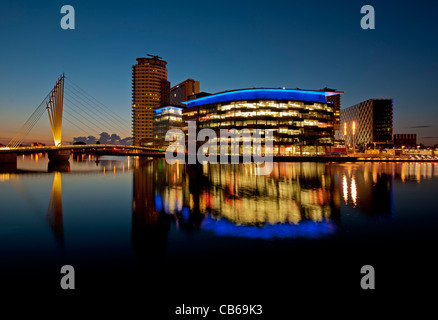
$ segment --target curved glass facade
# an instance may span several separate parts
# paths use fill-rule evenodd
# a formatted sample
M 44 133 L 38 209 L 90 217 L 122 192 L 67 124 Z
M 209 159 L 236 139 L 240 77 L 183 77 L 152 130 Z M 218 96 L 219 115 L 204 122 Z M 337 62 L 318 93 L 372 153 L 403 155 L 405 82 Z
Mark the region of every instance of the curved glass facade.
M 333 145 L 334 133 L 334 111 L 333 104 L 326 101 L 326 92 L 316 91 L 269 89 L 250 89 L 216 94 L 187 102 L 188 108 L 185 113 L 197 108 L 197 117 L 198 129 L 211 128 L 219 133 L 220 129 L 248 129 L 252 134 L 255 129 L 260 129 L 263 136 L 267 130 L 273 131 L 274 141 L 274 155 L 305 155 L 324 154 L 327 146 Z M 327 95 L 334 94 L 327 91 Z

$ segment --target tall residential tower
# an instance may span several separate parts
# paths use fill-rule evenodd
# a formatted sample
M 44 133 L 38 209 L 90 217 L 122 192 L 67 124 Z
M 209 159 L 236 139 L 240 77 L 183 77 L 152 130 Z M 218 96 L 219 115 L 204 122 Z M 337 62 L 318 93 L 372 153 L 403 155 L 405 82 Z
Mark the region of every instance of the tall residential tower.
M 156 56 L 151 56 L 151 58 L 136 58 L 137 64 L 132 67 L 132 119 L 133 141 L 134 145 L 152 145 L 153 141 L 153 121 L 154 109 L 159 108 L 170 103 L 170 84 L 167 80 L 167 62 Z

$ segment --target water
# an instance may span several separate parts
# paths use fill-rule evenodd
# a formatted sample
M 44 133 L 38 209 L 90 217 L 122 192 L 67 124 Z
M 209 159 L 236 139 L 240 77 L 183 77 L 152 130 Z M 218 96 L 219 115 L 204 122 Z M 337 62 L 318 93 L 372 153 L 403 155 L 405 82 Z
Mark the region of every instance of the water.
M 435 163 L 275 163 L 271 176 L 255 176 L 255 165 L 168 165 L 164 159 L 117 157 L 74 156 L 69 162 L 54 169 L 44 154 L 19 157 L 17 173 L 0 173 L 0 248 L 2 284 L 6 291 L 40 290 L 59 297 L 66 293 L 59 288 L 61 265 L 74 265 L 77 275 L 77 297 L 109 294 L 112 298 L 130 295 L 143 299 L 147 297 L 149 306 L 158 308 L 161 318 L 171 317 L 175 305 L 199 302 L 209 305 L 228 303 L 263 303 L 268 310 L 264 313 L 268 319 L 275 313 L 286 312 L 290 299 L 308 303 L 324 292 L 326 303 L 333 292 L 345 298 L 359 297 L 357 301 L 376 303 L 388 295 L 406 297 L 414 290 L 419 293 L 436 280 L 431 261 L 435 253 L 438 199 L 436 195 L 438 168 Z M 361 278 L 360 267 L 366 264 L 372 264 L 378 276 L 374 296 L 364 296 L 359 284 Z

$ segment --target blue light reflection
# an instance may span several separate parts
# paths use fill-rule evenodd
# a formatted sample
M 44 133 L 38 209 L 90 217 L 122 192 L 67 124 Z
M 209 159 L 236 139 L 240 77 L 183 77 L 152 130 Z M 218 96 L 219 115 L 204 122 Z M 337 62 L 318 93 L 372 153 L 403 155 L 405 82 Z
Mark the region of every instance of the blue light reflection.
M 316 239 L 321 238 L 333 233 L 334 225 L 324 220 L 320 222 L 307 221 L 303 221 L 298 224 L 266 224 L 262 226 L 246 225 L 237 225 L 224 218 L 217 220 L 208 215 L 205 219 L 203 229 L 207 231 L 213 231 L 216 235 L 223 236 L 227 236 L 242 237 L 254 239 L 270 239 L 277 238 L 281 239 L 290 238 L 305 238 Z

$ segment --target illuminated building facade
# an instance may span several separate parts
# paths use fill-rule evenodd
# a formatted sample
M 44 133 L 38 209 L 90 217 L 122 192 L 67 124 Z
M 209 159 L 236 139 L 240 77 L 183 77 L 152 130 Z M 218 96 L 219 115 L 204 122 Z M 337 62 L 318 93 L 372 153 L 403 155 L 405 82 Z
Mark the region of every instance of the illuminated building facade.
M 182 102 L 189 100 L 189 96 L 197 94 L 200 90 L 200 86 L 199 81 L 197 81 L 193 79 L 188 79 L 184 81 L 175 86 L 170 89 L 170 104 L 176 106 L 185 107 L 185 104 Z
M 165 137 L 168 130 L 175 129 L 182 129 L 183 125 L 182 118 L 182 108 L 173 106 L 167 106 L 155 110 L 153 121 L 153 126 L 154 146 L 162 148 L 167 146 L 173 142 L 165 142 Z
M 150 58 L 137 58 L 137 64 L 132 67 L 132 109 L 133 141 L 134 145 L 152 145 L 153 137 L 153 121 L 154 109 L 170 104 L 170 84 L 167 80 L 167 62 L 160 59 L 156 56 Z
M 404 147 L 409 148 L 415 148 L 417 145 L 417 135 L 415 134 L 394 134 L 394 145 L 396 148 L 400 148 L 404 146 Z
M 335 135 L 335 137 L 340 129 L 340 120 L 341 100 L 341 94 L 344 92 L 340 92 L 335 89 L 331 89 L 326 87 L 326 88 L 321 89 L 321 91 L 339 93 L 337 94 L 327 96 L 327 101 L 333 103 L 334 115 L 334 123 L 333 128 L 334 126 Z
M 348 145 L 353 145 L 353 121 L 355 125 L 354 136 L 356 146 L 363 146 L 363 147 L 376 145 L 383 147 L 393 147 L 393 99 L 370 99 L 345 109 L 341 110 L 341 135 L 341 139 L 346 139 Z M 344 134 L 344 125 L 346 129 L 346 138 Z
M 248 129 L 252 135 L 255 129 L 261 130 L 261 143 L 264 144 L 264 136 L 268 129 L 273 131 L 274 155 L 308 155 L 325 153 L 327 146 L 332 146 L 334 139 L 334 112 L 333 103 L 327 101 L 327 96 L 338 95 L 338 92 L 313 91 L 294 89 L 261 89 L 243 89 L 219 93 L 192 100 L 186 102 L 188 108 L 183 111 L 183 121 L 196 120 L 198 130 L 206 128 L 215 130 L 217 135 L 220 136 L 220 129 Z M 242 145 L 239 150 L 242 154 Z

